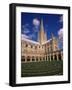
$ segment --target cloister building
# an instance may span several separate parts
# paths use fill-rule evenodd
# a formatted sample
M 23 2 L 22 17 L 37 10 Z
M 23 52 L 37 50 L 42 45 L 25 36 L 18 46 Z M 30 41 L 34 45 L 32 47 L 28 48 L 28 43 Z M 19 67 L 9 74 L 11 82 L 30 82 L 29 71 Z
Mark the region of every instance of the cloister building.
M 41 20 L 40 29 L 40 31 L 38 33 L 38 41 L 37 42 L 26 38 L 25 39 L 22 33 L 21 40 L 21 61 L 25 63 L 28 62 L 33 62 L 48 61 L 59 60 L 63 60 L 63 50 L 61 49 L 59 49 L 58 44 L 58 40 L 52 33 L 51 37 L 52 38 L 48 40 L 47 37 L 46 33 L 45 33 L 43 24 L 43 20 Z

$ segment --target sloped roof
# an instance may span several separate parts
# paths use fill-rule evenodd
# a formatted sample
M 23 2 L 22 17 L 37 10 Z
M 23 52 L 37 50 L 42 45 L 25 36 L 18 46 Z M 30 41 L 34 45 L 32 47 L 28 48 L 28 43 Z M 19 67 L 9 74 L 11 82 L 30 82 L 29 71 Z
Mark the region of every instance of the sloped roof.
M 21 39 L 27 42 L 34 44 L 39 44 L 40 46 L 40 43 L 32 40 L 30 40 L 28 36 L 22 34 L 21 37 Z
M 21 36 L 21 40 L 23 40 L 30 43 L 35 44 L 41 45 L 40 44 L 41 43 L 31 40 L 30 40 L 28 36 L 22 34 Z M 53 39 L 50 39 L 48 40 L 42 44 L 43 45 L 51 41 Z

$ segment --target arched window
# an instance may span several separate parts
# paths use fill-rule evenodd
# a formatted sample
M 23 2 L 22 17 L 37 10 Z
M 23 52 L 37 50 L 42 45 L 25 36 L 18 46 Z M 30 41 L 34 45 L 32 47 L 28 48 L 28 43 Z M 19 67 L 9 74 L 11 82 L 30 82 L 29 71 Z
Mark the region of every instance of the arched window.
M 39 47 L 40 49 L 40 46 Z
M 33 48 L 32 44 L 31 47 L 32 48 Z
M 28 44 L 26 44 L 26 47 L 28 47 Z

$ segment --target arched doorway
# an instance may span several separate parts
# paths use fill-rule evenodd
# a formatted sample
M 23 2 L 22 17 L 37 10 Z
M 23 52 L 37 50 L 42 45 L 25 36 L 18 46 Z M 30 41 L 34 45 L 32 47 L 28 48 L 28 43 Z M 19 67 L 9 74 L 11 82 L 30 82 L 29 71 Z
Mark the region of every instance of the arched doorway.
M 45 61 L 45 57 L 43 57 L 43 61 Z
M 27 59 L 27 61 L 30 61 L 30 56 L 28 56 Z
M 40 56 L 40 62 L 42 60 Z
M 47 60 L 47 55 L 46 57 L 46 62 Z
M 57 60 L 57 56 L 55 54 L 54 56 L 55 60 Z
M 51 60 L 53 60 L 53 56 L 51 54 Z
M 34 56 L 32 56 L 32 61 L 35 61 Z
M 61 56 L 60 52 L 58 56 L 59 60 L 61 60 Z
M 50 56 L 48 56 L 48 61 L 50 61 Z
M 25 61 L 25 56 L 22 56 L 22 59 L 20 60 Z
M 38 61 L 38 57 L 36 57 L 36 61 Z

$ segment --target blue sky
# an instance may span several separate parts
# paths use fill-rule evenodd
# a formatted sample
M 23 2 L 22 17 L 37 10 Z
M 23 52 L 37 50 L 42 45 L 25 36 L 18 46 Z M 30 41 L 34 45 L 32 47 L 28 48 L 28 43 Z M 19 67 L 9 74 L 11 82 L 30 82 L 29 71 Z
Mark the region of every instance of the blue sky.
M 47 35 L 47 39 L 50 39 L 51 37 L 51 33 L 53 33 L 55 37 L 59 38 L 58 32 L 63 28 L 63 15 L 59 14 L 50 14 L 36 13 L 26 13 L 22 12 L 21 15 L 21 33 L 27 36 L 31 39 L 35 41 L 37 41 L 37 36 L 40 29 L 40 23 L 41 19 L 43 19 L 44 29 Z

